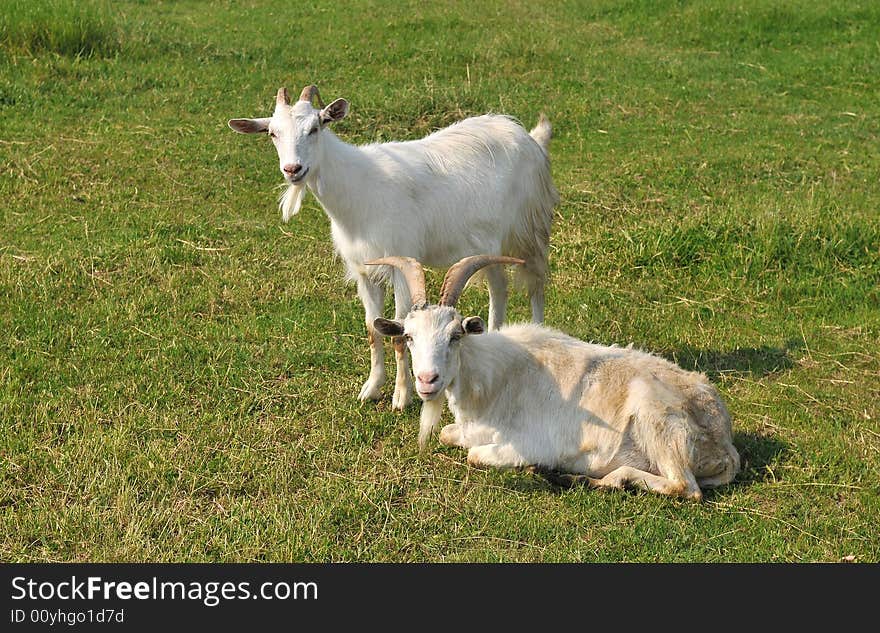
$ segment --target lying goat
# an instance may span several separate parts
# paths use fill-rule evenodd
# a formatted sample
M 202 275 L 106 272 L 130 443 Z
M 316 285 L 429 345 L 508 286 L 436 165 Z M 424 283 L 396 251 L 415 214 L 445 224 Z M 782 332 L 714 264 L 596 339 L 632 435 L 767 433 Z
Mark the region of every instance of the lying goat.
M 508 116 L 486 115 L 466 119 L 419 140 L 354 146 L 341 141 L 327 126 L 345 117 L 350 106 L 344 98 L 323 106 L 315 86 L 307 86 L 292 106 L 285 88 L 279 89 L 272 118 L 229 120 L 229 126 L 239 133 L 268 133 L 276 147 L 282 172 L 290 185 L 282 200 L 283 220 L 298 212 L 306 187 L 316 196 L 330 219 L 332 240 L 357 288 L 364 308 L 371 353 L 371 371 L 359 394 L 361 400 L 380 398 L 385 379 L 384 354 L 381 338 L 374 336 L 372 321 L 382 315 L 388 269 L 367 270 L 365 261 L 389 255 L 410 256 L 433 266 L 447 266 L 465 256 L 480 253 L 513 255 L 525 261 L 521 274 L 529 293 L 534 322 L 543 320 L 548 245 L 553 208 L 559 199 L 551 178 L 547 149 L 551 134 L 550 124 L 543 116 L 531 134 Z M 507 280 L 502 267 L 486 269 L 490 302 L 489 328 L 494 330 L 504 322 L 507 300 Z M 402 339 L 395 339 L 397 372 L 392 407 L 403 409 L 411 400 L 411 377 Z M 393 278 L 397 320 L 406 316 L 410 303 L 406 285 L 396 273 Z M 311 104 L 317 98 L 319 109 Z
M 413 307 L 402 322 L 377 318 L 373 327 L 385 336 L 404 336 L 409 347 L 419 396 L 423 401 L 419 438 L 422 449 L 439 420 L 446 400 L 456 421 L 440 430 L 440 442 L 468 449 L 468 464 L 501 467 L 534 467 L 586 475 L 591 486 L 620 488 L 628 484 L 665 494 L 701 500 L 701 488 L 729 484 L 739 469 L 740 459 L 731 439 L 731 420 L 723 401 L 704 375 L 687 371 L 661 358 L 633 349 L 588 344 L 552 329 L 532 324 L 509 325 L 487 334 L 479 316 L 463 318 L 454 307 L 469 277 L 483 266 L 522 262 L 509 257 L 477 256 L 464 258 L 449 269 L 443 283 L 439 305 L 427 305 L 422 266 L 412 258 L 388 257 L 366 263 L 395 266 L 403 272 L 410 287 Z

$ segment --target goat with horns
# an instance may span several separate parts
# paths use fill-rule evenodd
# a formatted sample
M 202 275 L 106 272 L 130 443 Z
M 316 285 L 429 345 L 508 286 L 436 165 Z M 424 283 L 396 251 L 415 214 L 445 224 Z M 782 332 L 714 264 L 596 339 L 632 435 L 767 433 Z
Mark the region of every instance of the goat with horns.
M 280 203 L 285 221 L 299 210 L 306 188 L 314 194 L 330 219 L 332 239 L 363 304 L 371 353 L 371 370 L 358 396 L 363 400 L 379 398 L 385 380 L 384 353 L 381 337 L 374 336 L 373 320 L 382 315 L 387 275 L 391 276 L 395 299 L 395 318 L 403 319 L 411 303 L 406 284 L 398 273 L 372 271 L 363 264 L 368 260 L 391 255 L 410 256 L 433 266 L 447 266 L 465 256 L 480 253 L 517 256 L 526 262 L 519 273 L 529 293 L 534 322 L 543 321 L 548 246 L 553 208 L 560 200 L 551 178 L 548 154 L 551 126 L 543 115 L 530 133 L 507 115 L 486 115 L 467 118 L 418 140 L 354 146 L 341 141 L 328 127 L 348 115 L 349 103 L 343 98 L 324 106 L 316 86 L 307 86 L 293 105 L 285 88 L 278 90 L 273 117 L 229 120 L 229 126 L 239 133 L 269 133 L 280 159 L 280 169 L 289 186 Z M 496 329 L 504 322 L 507 300 L 507 280 L 502 267 L 486 269 L 490 304 L 489 329 Z M 411 400 L 412 383 L 402 337 L 392 340 L 398 361 L 392 408 L 402 410 Z
M 496 256 L 473 256 L 462 259 L 448 270 L 442 287 L 439 305 L 427 305 L 422 265 L 412 258 L 386 257 L 366 263 L 396 267 L 409 285 L 412 308 L 402 321 L 375 319 L 374 328 L 385 336 L 404 337 L 411 354 L 418 395 L 423 401 L 419 437 L 423 449 L 447 401 L 456 421 L 440 430 L 440 442 L 468 449 L 467 462 L 474 466 L 532 467 L 577 475 L 595 487 L 616 488 L 632 485 L 663 494 L 701 500 L 703 488 L 730 483 L 739 469 L 740 457 L 732 442 L 730 416 L 716 389 L 703 374 L 687 371 L 664 359 L 635 349 L 586 343 L 555 330 L 535 324 L 508 325 L 484 334 L 483 322 L 477 315 L 465 318 L 454 307 L 469 277 L 484 266 L 518 263 L 523 260 Z

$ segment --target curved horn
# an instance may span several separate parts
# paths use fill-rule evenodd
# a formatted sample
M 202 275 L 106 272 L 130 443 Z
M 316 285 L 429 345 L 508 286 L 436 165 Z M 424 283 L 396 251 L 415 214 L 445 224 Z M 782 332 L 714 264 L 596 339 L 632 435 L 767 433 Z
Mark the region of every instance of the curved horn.
M 313 99 L 317 98 L 317 102 L 321 110 L 326 106 L 321 98 L 316 85 L 313 84 L 308 86 L 304 87 L 300 95 L 299 100 L 311 103 Z
M 474 273 L 487 266 L 495 264 L 525 264 L 524 260 L 506 256 L 486 255 L 474 255 L 476 256 L 465 257 L 448 269 L 442 285 L 439 306 L 455 306 L 467 282 Z
M 397 268 L 403 274 L 410 292 L 412 307 L 415 309 L 423 309 L 427 304 L 424 270 L 418 261 L 411 257 L 389 256 L 367 262 L 364 263 L 367 265 L 389 265 Z
M 276 97 L 276 104 L 281 105 L 290 105 L 290 100 L 289 93 L 285 87 L 281 87 L 278 91 Z

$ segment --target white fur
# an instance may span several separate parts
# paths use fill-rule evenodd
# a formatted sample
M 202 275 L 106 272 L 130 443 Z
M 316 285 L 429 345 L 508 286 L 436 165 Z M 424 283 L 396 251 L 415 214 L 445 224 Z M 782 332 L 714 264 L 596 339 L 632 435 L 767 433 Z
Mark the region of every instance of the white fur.
M 371 372 L 358 397 L 378 399 L 385 379 L 383 344 L 372 335 L 372 321 L 382 314 L 385 281 L 394 280 L 396 318 L 401 319 L 410 308 L 408 291 L 397 273 L 386 267 L 371 268 L 364 266 L 365 261 L 391 255 L 414 257 L 428 266 L 444 267 L 470 254 L 504 254 L 526 260 L 520 272 L 530 296 L 533 321 L 543 321 L 548 242 L 553 209 L 560 199 L 551 179 L 547 147 L 552 129 L 543 115 L 531 135 L 510 117 L 490 114 L 466 119 L 419 140 L 354 146 L 341 141 L 325 124 L 346 116 L 348 103 L 339 99 L 320 111 L 302 99 L 290 106 L 278 103 L 271 119 L 232 120 L 229 125 L 240 132 L 271 131 L 279 157 L 279 166 L 291 186 L 280 203 L 285 221 L 298 211 L 305 191 L 303 185 L 316 196 L 330 219 L 333 244 L 346 265 L 349 278 L 356 280 L 371 341 Z M 500 267 L 486 270 L 490 296 L 490 330 L 503 324 L 507 300 L 507 279 Z M 402 408 L 411 401 L 410 380 L 405 357 L 398 359 L 393 408 Z M 301 180 L 294 180 L 284 168 L 300 167 Z
M 291 184 L 286 188 L 279 201 L 279 206 L 282 212 L 282 219 L 286 224 L 292 216 L 297 214 L 301 208 L 302 202 L 306 193 L 306 189 L 304 185 Z
M 718 393 L 704 375 L 684 370 L 665 359 L 633 349 L 586 343 L 558 331 L 535 324 L 510 325 L 481 335 L 463 333 L 461 316 L 454 308 L 434 306 L 409 313 L 402 324 L 409 341 L 414 375 L 432 378 L 430 385 L 417 380 L 419 394 L 424 402 L 419 439 L 422 447 L 437 424 L 445 400 L 456 422 L 441 429 L 440 442 L 468 449 L 468 462 L 474 465 L 504 467 L 534 467 L 586 476 L 592 485 L 615 488 L 634 485 L 665 494 L 701 499 L 701 488 L 730 483 L 739 468 L 739 456 L 732 442 L 730 416 Z

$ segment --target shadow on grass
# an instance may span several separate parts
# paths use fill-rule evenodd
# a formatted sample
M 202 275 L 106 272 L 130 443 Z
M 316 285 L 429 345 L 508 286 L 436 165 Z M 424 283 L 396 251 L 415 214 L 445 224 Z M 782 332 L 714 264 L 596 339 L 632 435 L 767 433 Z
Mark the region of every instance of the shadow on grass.
M 789 369 L 795 365 L 789 353 L 805 348 L 805 342 L 791 339 L 781 347 L 764 346 L 749 348 L 738 348 L 727 351 L 708 350 L 686 347 L 662 352 L 661 355 L 686 369 L 703 372 L 714 382 L 723 374 L 746 375 L 762 377 Z
M 732 485 L 741 485 L 745 486 L 773 479 L 772 472 L 768 467 L 778 462 L 788 450 L 787 444 L 773 437 L 758 434 L 753 432 L 734 431 L 734 443 L 741 456 L 741 469 Z

